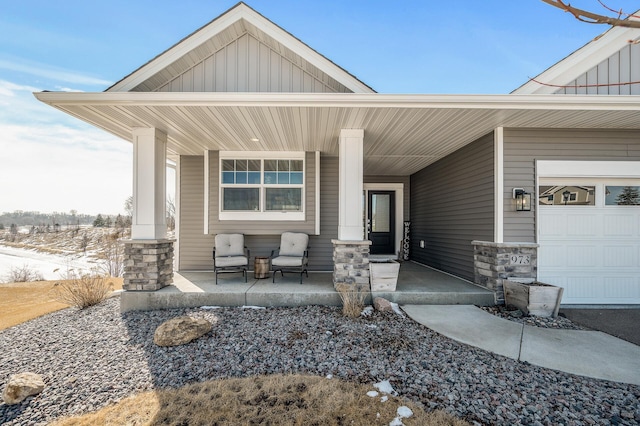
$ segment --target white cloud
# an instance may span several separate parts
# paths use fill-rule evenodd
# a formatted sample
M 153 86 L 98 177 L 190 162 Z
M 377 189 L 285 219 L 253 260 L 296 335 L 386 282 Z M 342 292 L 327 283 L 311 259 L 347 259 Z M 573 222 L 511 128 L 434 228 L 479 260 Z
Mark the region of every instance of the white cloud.
M 132 147 L 130 143 L 79 121 L 37 101 L 32 94 L 37 88 L 0 80 L 0 211 L 35 210 L 44 212 L 77 210 L 83 213 L 117 214 L 123 211 L 124 200 L 132 193 Z
M 86 75 L 36 62 L 23 63 L 19 63 L 15 61 L 0 60 L 0 69 L 15 71 L 64 82 L 85 85 L 110 86 L 114 82 Z

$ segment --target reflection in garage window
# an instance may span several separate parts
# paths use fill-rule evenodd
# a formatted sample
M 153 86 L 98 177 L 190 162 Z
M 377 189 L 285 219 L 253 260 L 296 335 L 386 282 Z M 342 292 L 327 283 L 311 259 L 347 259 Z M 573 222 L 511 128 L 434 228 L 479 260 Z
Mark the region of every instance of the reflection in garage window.
M 636 206 L 640 205 L 640 186 L 606 186 L 605 195 L 605 205 L 629 205 Z
M 567 185 L 539 185 L 538 204 L 548 206 L 577 205 L 582 206 L 591 205 L 595 205 L 595 186 Z

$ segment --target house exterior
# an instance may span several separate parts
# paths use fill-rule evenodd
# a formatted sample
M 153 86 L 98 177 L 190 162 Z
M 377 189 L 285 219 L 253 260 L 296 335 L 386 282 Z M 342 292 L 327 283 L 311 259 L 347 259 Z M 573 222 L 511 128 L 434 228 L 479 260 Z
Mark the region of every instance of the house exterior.
M 632 202 L 622 205 L 610 200 L 640 188 L 640 84 L 625 84 L 640 81 L 640 45 L 628 41 L 640 39 L 640 30 L 614 28 L 535 78 L 547 86 L 531 81 L 507 95 L 399 95 L 380 94 L 246 5 L 240 3 L 101 93 L 36 92 L 37 99 L 134 143 L 134 218 L 128 250 L 132 274 L 124 287 L 129 290 L 153 290 L 168 284 L 173 270 L 212 270 L 211 251 L 217 233 L 241 232 L 254 255 L 268 255 L 285 230 L 310 234 L 309 270 L 334 271 L 334 280 L 363 286 L 368 283 L 367 254 L 396 255 L 408 244 L 410 259 L 491 288 L 501 301 L 501 280 L 511 277 L 534 278 L 565 287 L 564 302 L 579 304 L 640 304 L 640 206 Z M 177 240 L 166 240 L 165 211 L 165 167 L 168 159 L 176 163 Z M 533 195 L 531 211 L 515 211 L 514 187 Z M 555 202 L 568 190 L 567 203 Z M 410 239 L 403 241 L 407 225 Z

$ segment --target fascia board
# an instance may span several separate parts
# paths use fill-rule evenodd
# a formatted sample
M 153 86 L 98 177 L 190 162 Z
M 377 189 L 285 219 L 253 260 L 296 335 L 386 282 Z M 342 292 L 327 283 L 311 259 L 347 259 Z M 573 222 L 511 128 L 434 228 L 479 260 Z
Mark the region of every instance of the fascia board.
M 588 43 L 562 60 L 535 77 L 535 80 L 550 84 L 559 85 L 567 84 L 588 71 L 627 45 L 633 40 L 640 38 L 640 29 L 634 28 L 614 27 L 603 34 L 598 38 Z M 551 94 L 559 88 L 541 85 L 533 81 L 529 81 L 512 92 L 512 94 Z
M 157 92 L 37 92 L 33 95 L 39 100 L 52 106 L 77 105 L 83 106 L 96 105 L 115 105 L 170 106 L 225 106 L 268 107 L 366 107 L 421 108 L 531 110 L 631 110 L 640 111 L 640 96 L 584 95 L 561 96 L 555 95 L 423 95 L 367 94 L 289 93 L 233 93 Z

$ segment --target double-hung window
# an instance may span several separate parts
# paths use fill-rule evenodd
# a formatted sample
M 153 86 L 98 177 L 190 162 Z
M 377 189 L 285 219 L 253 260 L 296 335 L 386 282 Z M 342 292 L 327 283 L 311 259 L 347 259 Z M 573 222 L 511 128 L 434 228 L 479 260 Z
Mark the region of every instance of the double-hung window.
M 305 168 L 304 153 L 265 153 L 255 154 L 221 153 L 220 162 L 220 220 L 304 220 L 304 196 Z

